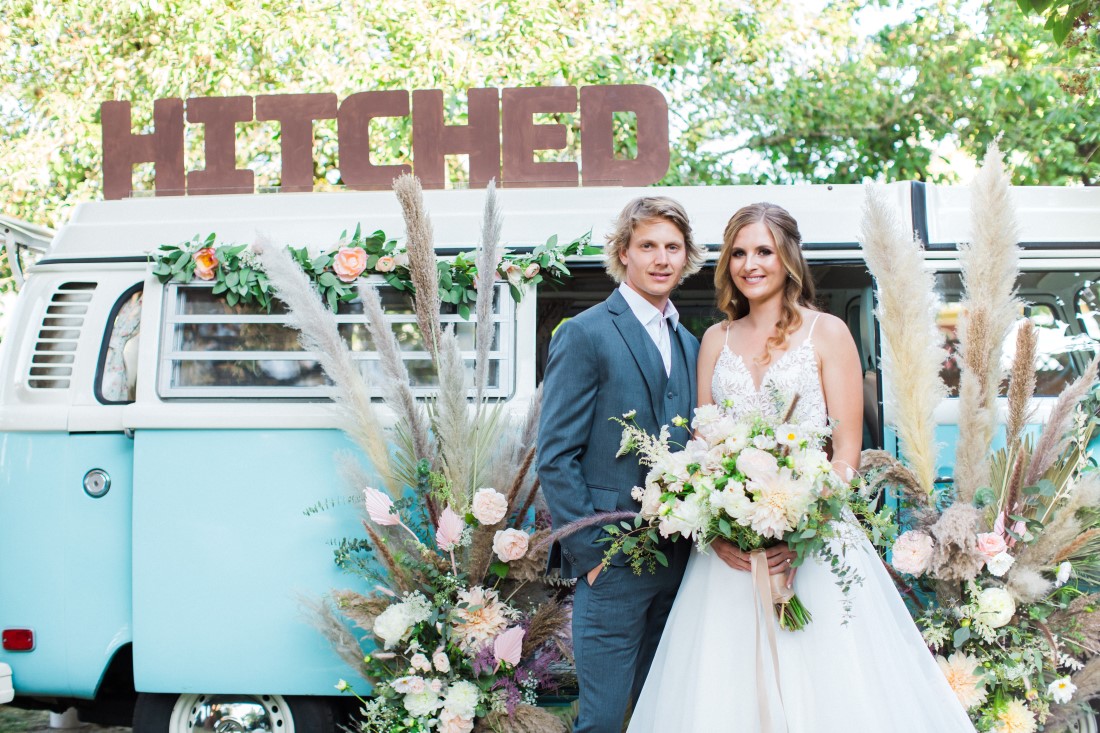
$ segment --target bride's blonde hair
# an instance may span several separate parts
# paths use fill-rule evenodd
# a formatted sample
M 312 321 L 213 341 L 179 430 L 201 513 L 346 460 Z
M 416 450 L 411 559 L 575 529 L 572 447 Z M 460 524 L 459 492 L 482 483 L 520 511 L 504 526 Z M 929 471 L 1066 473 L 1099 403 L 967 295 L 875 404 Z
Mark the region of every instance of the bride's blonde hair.
M 743 228 L 754 223 L 763 223 L 768 229 L 774 241 L 779 259 L 787 274 L 783 294 L 779 319 L 776 324 L 777 333 L 766 341 L 764 355 L 755 361 L 766 365 L 771 359 L 771 353 L 784 347 L 790 334 L 796 331 L 803 324 L 799 306 L 814 309 L 815 292 L 813 280 L 801 249 L 801 236 L 797 223 L 788 211 L 775 204 L 763 202 L 742 207 L 730 218 L 723 235 L 723 246 L 717 263 L 714 277 L 717 306 L 733 322 L 749 313 L 749 303 L 734 284 L 729 269 L 734 240 Z

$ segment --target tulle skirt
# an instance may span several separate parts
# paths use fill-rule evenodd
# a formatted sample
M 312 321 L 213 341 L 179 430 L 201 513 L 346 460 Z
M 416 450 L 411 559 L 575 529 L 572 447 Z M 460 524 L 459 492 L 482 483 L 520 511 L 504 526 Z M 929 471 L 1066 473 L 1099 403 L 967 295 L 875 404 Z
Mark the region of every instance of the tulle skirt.
M 848 733 L 852 731 L 889 731 L 893 733 L 937 733 L 974 732 L 974 728 L 923 641 L 900 596 L 872 546 L 862 536 L 849 543 L 844 558 L 863 579 L 850 589 L 851 612 L 845 615 L 842 592 L 826 561 L 808 558 L 796 575 L 795 591 L 814 618 L 802 631 L 777 630 L 778 683 L 764 629 L 758 627 L 751 574 L 729 568 L 712 552 L 692 554 L 650 672 L 631 719 L 629 733 L 716 732 L 747 733 L 777 730 L 792 733 Z M 774 725 L 761 725 L 762 705 Z M 764 672 L 758 673 L 758 653 Z

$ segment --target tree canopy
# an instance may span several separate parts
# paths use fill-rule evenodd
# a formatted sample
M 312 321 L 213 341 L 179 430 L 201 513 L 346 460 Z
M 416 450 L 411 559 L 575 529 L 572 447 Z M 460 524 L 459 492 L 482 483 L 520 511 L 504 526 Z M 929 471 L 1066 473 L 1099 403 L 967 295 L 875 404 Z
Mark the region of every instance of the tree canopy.
M 150 124 L 154 98 L 334 91 L 339 98 L 364 90 L 441 88 L 454 122 L 463 121 L 466 88 L 564 84 L 649 83 L 665 92 L 672 114 L 672 164 L 663 184 L 858 182 L 868 179 L 954 181 L 959 174 L 940 158 L 952 150 L 973 160 L 1000 133 L 1017 183 L 1096 183 L 1100 176 L 1100 126 L 1094 124 L 1098 92 L 1090 87 L 1071 94 L 1059 85 L 1073 83 L 1080 55 L 1056 43 L 1043 17 L 1023 13 L 1011 0 L 978 3 L 973 0 L 838 0 L 777 5 L 760 0 L 590 3 L 583 0 L 413 0 L 397 3 L 339 3 L 332 0 L 234 0 L 214 4 L 192 0 L 87 0 L 62 4 L 44 0 L 0 0 L 0 197 L 3 213 L 52 227 L 64 222 L 73 204 L 101 196 L 99 104 L 111 98 L 134 101 L 134 129 Z M 240 124 L 240 150 L 251 151 L 239 163 L 255 169 L 257 186 L 278 185 L 277 122 Z M 317 122 L 315 159 L 318 188 L 340 186 L 335 120 Z M 376 121 L 382 163 L 410 158 L 408 119 Z M 187 126 L 187 169 L 202 169 L 201 126 Z M 152 187 L 149 166 L 138 168 L 139 186 Z M 579 120 L 563 115 L 575 132 Z

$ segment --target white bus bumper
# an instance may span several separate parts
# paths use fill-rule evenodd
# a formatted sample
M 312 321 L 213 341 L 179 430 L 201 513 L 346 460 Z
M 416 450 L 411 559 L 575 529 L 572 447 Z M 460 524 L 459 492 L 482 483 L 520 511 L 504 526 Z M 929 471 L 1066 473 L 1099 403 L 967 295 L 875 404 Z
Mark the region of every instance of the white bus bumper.
M 0 662 L 0 704 L 10 703 L 14 698 L 14 689 L 12 681 L 12 674 L 10 666 Z

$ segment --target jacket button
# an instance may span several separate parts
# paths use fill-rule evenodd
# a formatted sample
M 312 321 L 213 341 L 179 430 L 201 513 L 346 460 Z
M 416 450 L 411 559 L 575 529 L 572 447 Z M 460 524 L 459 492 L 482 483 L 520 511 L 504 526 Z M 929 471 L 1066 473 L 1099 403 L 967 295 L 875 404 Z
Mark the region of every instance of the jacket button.
M 671 390 L 670 392 L 668 392 L 667 397 L 668 399 L 672 399 L 674 398 L 674 394 Z

